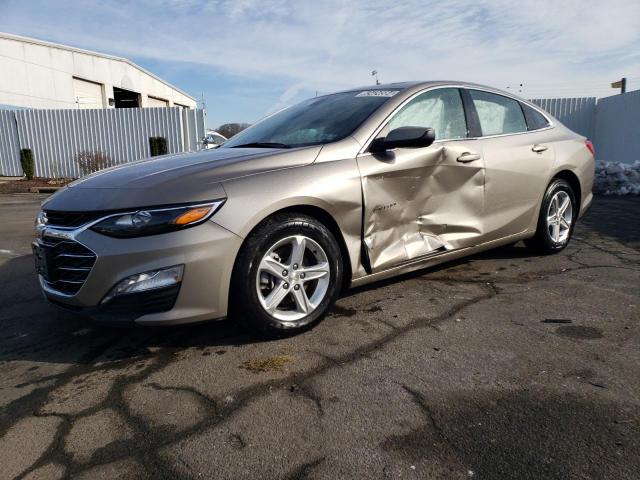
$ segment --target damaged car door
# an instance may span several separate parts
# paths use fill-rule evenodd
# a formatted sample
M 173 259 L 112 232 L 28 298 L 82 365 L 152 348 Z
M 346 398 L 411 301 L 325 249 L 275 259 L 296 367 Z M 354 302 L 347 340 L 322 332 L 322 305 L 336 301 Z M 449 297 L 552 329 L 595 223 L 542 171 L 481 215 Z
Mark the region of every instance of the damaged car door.
M 461 94 L 458 88 L 436 88 L 419 94 L 400 106 L 385 122 L 366 151 L 358 156 L 358 165 L 361 173 L 364 209 L 363 216 L 363 261 L 373 273 L 401 264 L 449 250 L 470 246 L 478 243 L 483 232 L 482 223 L 484 196 L 484 161 L 479 141 L 468 139 L 468 129 Z M 370 147 L 393 131 L 404 127 L 422 127 L 435 129 L 435 141 L 431 146 L 420 148 L 398 148 L 382 151 Z

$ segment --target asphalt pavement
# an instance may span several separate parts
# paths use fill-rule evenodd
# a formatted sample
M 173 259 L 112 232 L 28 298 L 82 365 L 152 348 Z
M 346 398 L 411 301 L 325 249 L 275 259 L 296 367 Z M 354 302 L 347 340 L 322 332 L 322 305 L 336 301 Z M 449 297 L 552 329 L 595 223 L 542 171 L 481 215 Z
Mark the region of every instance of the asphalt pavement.
M 542 257 L 532 254 L 520 244 L 345 293 L 326 320 L 307 334 L 287 339 L 266 342 L 246 334 L 231 321 L 168 328 L 107 328 L 50 306 L 41 298 L 30 252 L 33 220 L 43 197 L 25 194 L 0 196 L 0 478 L 102 478 L 340 479 L 344 478 L 495 479 L 639 479 L 640 470 L 640 197 L 597 197 L 590 212 L 577 226 L 572 244 L 560 254 Z

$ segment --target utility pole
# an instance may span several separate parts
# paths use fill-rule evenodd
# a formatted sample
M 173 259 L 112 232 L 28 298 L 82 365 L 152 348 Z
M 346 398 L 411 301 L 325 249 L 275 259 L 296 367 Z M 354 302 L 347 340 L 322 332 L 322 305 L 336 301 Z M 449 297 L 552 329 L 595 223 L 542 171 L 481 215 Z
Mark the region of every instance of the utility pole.
M 522 83 L 521 82 L 518 86 L 518 93 L 522 93 L 523 92 L 524 84 Z M 511 86 L 509 85 L 510 86 L 506 86 L 507 91 L 508 90 L 511 90 Z
M 614 88 L 620 88 L 620 93 L 622 94 L 626 93 L 626 85 L 627 81 L 626 77 L 623 77 L 622 79 L 615 82 L 611 83 L 611 87 Z

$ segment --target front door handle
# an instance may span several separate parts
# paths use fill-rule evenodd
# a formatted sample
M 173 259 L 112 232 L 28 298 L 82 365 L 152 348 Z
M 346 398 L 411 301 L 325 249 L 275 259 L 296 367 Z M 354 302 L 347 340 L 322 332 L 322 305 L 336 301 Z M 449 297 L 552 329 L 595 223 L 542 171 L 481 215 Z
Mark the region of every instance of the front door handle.
M 467 163 L 478 160 L 482 157 L 478 154 L 469 152 L 464 152 L 466 153 L 461 154 L 457 159 L 458 162 L 463 163 Z
M 532 151 L 537 153 L 541 153 L 547 150 L 549 148 L 545 145 L 540 144 L 536 144 L 532 147 Z

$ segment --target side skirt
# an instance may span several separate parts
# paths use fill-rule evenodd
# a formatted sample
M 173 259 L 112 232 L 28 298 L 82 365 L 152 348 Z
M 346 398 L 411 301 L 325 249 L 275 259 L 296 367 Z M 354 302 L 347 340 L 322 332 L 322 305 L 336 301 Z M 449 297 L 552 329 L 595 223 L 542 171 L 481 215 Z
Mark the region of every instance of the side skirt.
M 422 257 L 413 261 L 406 263 L 378 272 L 367 275 L 356 279 L 352 279 L 350 286 L 357 287 L 421 269 L 432 267 L 453 260 L 468 256 L 531 237 L 536 232 L 524 232 L 495 240 L 476 246 L 434 254 L 427 257 Z

